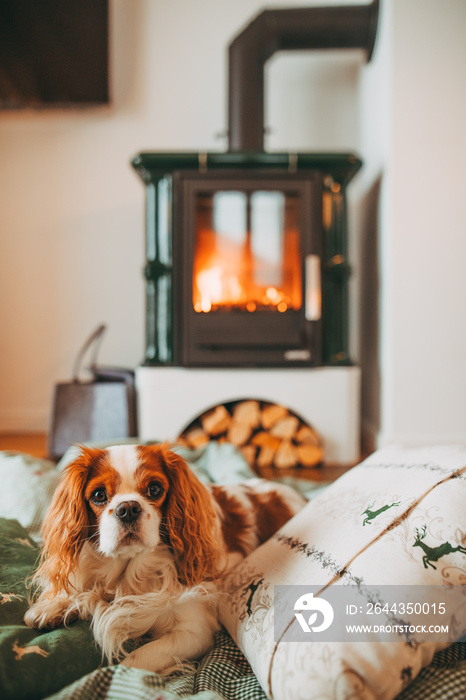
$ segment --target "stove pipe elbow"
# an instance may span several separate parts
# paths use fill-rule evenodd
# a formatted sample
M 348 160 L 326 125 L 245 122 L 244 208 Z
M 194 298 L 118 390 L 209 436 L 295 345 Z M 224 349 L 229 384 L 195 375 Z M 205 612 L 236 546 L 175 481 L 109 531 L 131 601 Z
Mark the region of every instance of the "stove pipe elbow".
M 262 11 L 229 45 L 229 76 L 228 135 L 230 151 L 262 151 L 264 147 L 264 64 L 278 50 L 314 50 L 348 48 L 364 49 L 368 62 L 371 58 L 377 30 L 379 0 L 374 0 L 368 5 L 318 7 L 269 10 Z

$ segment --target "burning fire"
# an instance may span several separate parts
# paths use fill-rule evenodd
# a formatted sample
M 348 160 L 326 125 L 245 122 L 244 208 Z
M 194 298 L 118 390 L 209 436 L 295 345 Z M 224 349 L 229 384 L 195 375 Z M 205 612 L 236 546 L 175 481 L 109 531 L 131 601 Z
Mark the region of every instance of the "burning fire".
M 281 284 L 267 284 L 267 280 L 277 278 L 277 270 L 266 261 L 253 255 L 250 251 L 241 246 L 233 246 L 222 255 L 213 247 L 213 231 L 200 231 L 194 264 L 193 301 L 194 310 L 199 313 L 220 310 L 235 309 L 252 312 L 274 309 L 280 312 L 301 308 L 301 277 L 298 244 L 289 246 L 290 250 L 285 254 L 279 274 Z M 265 282 L 260 284 L 257 280 Z

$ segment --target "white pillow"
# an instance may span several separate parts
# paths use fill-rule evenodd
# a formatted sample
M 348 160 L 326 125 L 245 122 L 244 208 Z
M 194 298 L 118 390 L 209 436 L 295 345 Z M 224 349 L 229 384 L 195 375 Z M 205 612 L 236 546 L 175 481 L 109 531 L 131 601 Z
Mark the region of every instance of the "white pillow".
M 360 589 L 366 586 L 418 586 L 463 585 L 466 577 L 466 446 L 420 449 L 386 448 L 375 453 L 359 466 L 351 470 L 310 503 L 267 542 L 245 559 L 226 579 L 225 589 L 228 594 L 221 616 L 222 621 L 248 659 L 265 692 L 276 700 L 315 700 L 323 698 L 357 697 L 366 700 L 392 700 L 431 660 L 434 653 L 460 637 L 466 630 L 465 606 L 456 609 L 448 640 L 411 643 L 404 641 L 286 641 L 274 632 L 274 585 L 317 585 L 321 594 L 342 585 Z M 288 627 L 298 624 L 292 608 L 285 611 L 289 617 Z M 447 541 L 453 546 L 439 549 Z M 432 547 L 425 552 L 421 544 Z

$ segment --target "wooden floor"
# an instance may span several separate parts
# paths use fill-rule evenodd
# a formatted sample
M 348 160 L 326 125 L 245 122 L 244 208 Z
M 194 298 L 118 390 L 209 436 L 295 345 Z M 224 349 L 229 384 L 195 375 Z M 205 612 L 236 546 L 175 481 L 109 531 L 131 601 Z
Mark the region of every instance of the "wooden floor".
M 19 433 L 17 434 L 0 434 L 0 450 L 9 450 L 23 452 L 36 457 L 47 458 L 48 454 L 47 445 L 47 435 L 44 433 Z M 286 475 L 303 478 L 314 481 L 333 481 L 347 471 L 351 467 L 328 465 L 322 467 L 304 470 L 302 469 L 291 471 L 286 469 Z M 261 476 L 274 479 L 277 475 L 277 470 L 269 470 L 267 473 L 262 471 Z M 279 474 L 285 476 L 285 470 Z
M 0 450 L 9 450 L 23 452 L 34 456 L 43 458 L 47 457 L 47 435 L 44 433 L 20 433 L 16 434 L 0 434 Z

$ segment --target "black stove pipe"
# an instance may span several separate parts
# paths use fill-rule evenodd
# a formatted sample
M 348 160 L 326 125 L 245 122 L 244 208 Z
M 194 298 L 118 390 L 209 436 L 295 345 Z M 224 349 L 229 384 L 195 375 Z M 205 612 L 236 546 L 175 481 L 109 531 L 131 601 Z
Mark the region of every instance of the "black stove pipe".
M 318 7 L 268 10 L 262 11 L 229 45 L 229 119 L 228 135 L 230 151 L 264 151 L 264 64 L 276 52 L 282 50 L 357 48 L 365 50 L 368 62 L 371 58 L 376 36 L 379 4 L 377 0 L 367 5 Z

